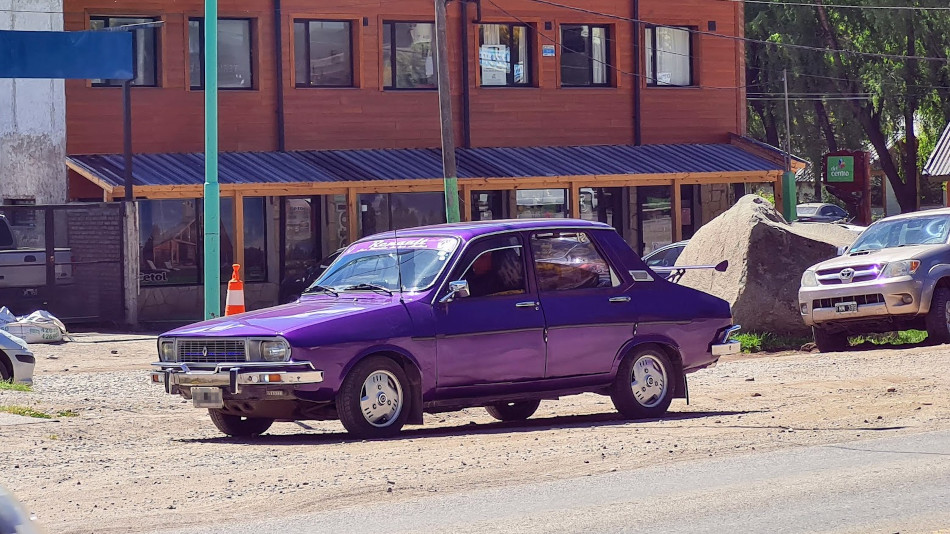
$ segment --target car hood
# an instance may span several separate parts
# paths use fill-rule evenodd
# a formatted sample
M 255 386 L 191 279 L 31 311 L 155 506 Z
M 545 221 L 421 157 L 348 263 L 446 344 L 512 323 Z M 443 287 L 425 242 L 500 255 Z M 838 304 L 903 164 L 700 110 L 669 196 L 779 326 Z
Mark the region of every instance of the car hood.
M 201 337 L 270 336 L 279 335 L 287 337 L 303 329 L 314 329 L 331 322 L 361 314 L 377 315 L 389 311 L 395 314 L 406 315 L 404 309 L 398 298 L 393 298 L 375 295 L 354 297 L 309 296 L 292 303 L 249 312 L 242 314 L 204 321 L 166 332 L 163 336 L 197 336 Z
M 856 254 L 847 254 L 813 265 L 812 270 L 820 270 L 850 267 L 858 265 L 878 264 L 882 265 L 890 262 L 913 259 L 918 259 L 927 254 L 934 251 L 934 245 L 918 245 L 914 246 L 895 247 L 869 251 Z

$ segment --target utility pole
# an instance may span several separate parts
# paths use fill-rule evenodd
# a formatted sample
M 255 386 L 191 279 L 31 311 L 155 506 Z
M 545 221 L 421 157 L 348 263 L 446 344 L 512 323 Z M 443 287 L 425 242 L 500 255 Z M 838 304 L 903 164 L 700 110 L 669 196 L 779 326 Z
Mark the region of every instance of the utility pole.
M 220 316 L 220 187 L 218 181 L 218 45 L 217 41 L 218 27 L 218 19 L 217 0 L 205 0 L 205 18 L 204 22 L 205 42 L 205 178 L 204 191 L 204 267 L 205 319 Z M 241 227 L 236 231 L 244 231 Z
M 446 36 L 446 0 L 435 0 L 436 57 L 441 129 L 441 138 L 443 165 L 444 191 L 446 207 L 446 220 L 450 223 L 460 221 L 459 201 L 455 152 L 455 142 L 450 87 L 450 80 Z
M 784 96 L 785 108 L 786 135 L 785 144 L 785 165 L 782 182 L 783 192 L 782 198 L 783 202 L 782 211 L 787 221 L 791 222 L 795 220 L 797 215 L 796 211 L 797 199 L 797 185 L 795 181 L 795 174 L 791 170 L 790 137 L 790 120 L 789 101 L 787 77 L 787 69 L 783 69 Z

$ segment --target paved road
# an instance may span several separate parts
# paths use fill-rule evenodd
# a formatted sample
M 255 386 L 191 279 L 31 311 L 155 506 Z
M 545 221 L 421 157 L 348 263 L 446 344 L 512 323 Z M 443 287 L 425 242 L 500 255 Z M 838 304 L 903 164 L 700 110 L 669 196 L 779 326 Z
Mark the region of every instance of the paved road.
M 945 431 L 794 449 L 720 459 L 693 461 L 585 477 L 427 497 L 411 501 L 381 503 L 273 520 L 177 531 L 182 534 L 279 532 L 286 534 L 325 532 L 600 532 L 700 533 L 747 532 L 794 533 L 836 532 L 921 532 L 950 531 L 950 432 Z

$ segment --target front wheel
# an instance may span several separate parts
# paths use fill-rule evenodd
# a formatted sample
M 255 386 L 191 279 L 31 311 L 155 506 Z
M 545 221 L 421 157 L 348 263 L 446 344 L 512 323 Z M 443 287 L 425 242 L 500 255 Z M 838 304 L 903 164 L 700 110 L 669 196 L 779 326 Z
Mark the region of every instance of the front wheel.
M 926 317 L 926 325 L 928 337 L 932 342 L 940 344 L 950 343 L 950 289 L 943 287 L 939 287 L 934 290 L 930 309 Z
M 351 435 L 361 438 L 381 438 L 396 435 L 404 425 L 409 414 L 407 401 L 411 392 L 405 372 L 399 364 L 389 358 L 381 356 L 375 356 L 362 360 L 348 373 L 341 386 L 337 396 L 337 409 L 341 423 Z
M 845 350 L 849 347 L 849 343 L 847 333 L 842 332 L 836 333 L 831 333 L 818 327 L 813 327 L 813 334 L 816 346 L 821 353 L 832 352 L 840 352 Z
M 500 403 L 485 407 L 487 412 L 494 418 L 500 421 L 518 421 L 525 420 L 535 413 L 540 404 L 540 400 L 529 401 Z
M 212 421 L 221 432 L 230 436 L 244 438 L 257 436 L 267 431 L 274 421 L 273 419 L 263 418 L 250 418 L 226 414 L 217 409 L 209 409 L 209 414 Z
M 634 419 L 659 417 L 666 412 L 672 400 L 674 389 L 675 371 L 667 355 L 658 346 L 639 349 L 626 357 L 620 365 L 617 376 L 611 389 L 611 398 L 616 408 L 625 418 Z

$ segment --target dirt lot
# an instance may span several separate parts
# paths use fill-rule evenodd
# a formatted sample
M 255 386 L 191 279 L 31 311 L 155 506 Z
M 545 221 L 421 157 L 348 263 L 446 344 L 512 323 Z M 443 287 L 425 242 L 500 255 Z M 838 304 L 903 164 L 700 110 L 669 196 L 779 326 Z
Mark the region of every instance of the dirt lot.
M 481 409 L 426 416 L 425 427 L 408 427 L 400 439 L 385 441 L 351 441 L 337 422 L 280 423 L 256 441 L 234 440 L 217 433 L 206 413 L 146 382 L 148 364 L 155 359 L 155 338 L 139 335 L 79 334 L 73 343 L 34 346 L 37 363 L 34 392 L 0 391 L 0 406 L 27 406 L 50 413 L 71 410 L 79 415 L 45 420 L 6 415 L 0 419 L 3 481 L 40 519 L 50 532 L 139 532 L 221 522 L 231 518 L 266 517 L 340 508 L 359 503 L 405 499 L 428 492 L 447 492 L 547 478 L 573 477 L 707 456 L 737 455 L 779 448 L 950 428 L 950 349 L 946 346 L 860 350 L 837 354 L 791 353 L 734 357 L 690 377 L 691 404 L 676 400 L 667 419 L 633 422 L 618 420 L 607 397 L 581 395 L 543 403 L 535 416 L 525 424 L 498 424 Z

